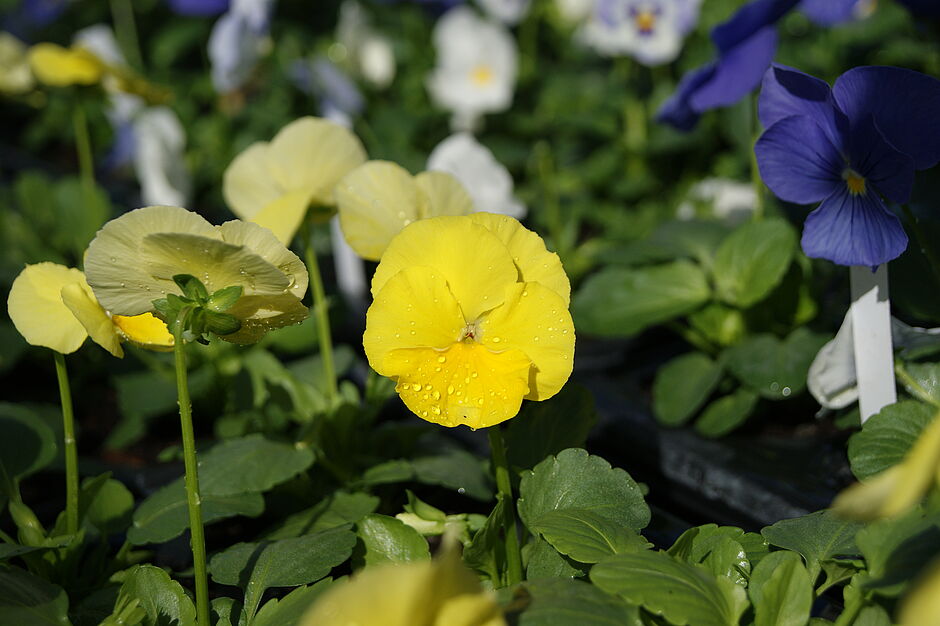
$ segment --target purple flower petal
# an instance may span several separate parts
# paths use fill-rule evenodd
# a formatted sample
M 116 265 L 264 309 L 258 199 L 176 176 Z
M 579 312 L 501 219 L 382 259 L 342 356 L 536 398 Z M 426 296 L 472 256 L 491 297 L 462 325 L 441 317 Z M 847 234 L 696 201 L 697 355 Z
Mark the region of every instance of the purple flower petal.
M 692 109 L 690 101 L 692 95 L 714 75 L 715 64 L 709 64 L 686 73 L 680 81 L 675 93 L 661 106 L 656 116 L 657 121 L 669 124 L 681 131 L 691 131 L 697 123 L 701 112 Z
M 815 23 L 823 27 L 833 26 L 854 19 L 856 6 L 860 0 L 801 0 L 799 10 Z
M 840 265 L 876 266 L 894 259 L 901 255 L 907 247 L 908 238 L 898 218 L 886 208 L 877 194 L 870 192 L 854 195 L 844 186 L 825 199 L 806 219 L 801 242 L 804 251 L 810 258 L 823 258 Z
M 692 109 L 698 112 L 734 104 L 758 86 L 776 51 L 777 35 L 774 25 L 758 31 L 735 47 L 722 53 L 711 77 L 698 88 L 689 98 Z
M 807 204 L 819 201 L 829 196 L 839 187 L 846 187 L 842 179 L 842 173 L 845 168 L 843 159 L 822 128 L 811 118 L 804 116 L 792 116 L 780 120 L 764 132 L 755 145 L 758 166 L 763 181 L 777 196 L 786 201 L 801 204 Z
M 757 32 L 776 23 L 781 17 L 796 6 L 800 0 L 756 0 L 738 10 L 730 19 L 714 28 L 711 33 L 711 37 L 719 51 L 725 52 L 737 46 Z
M 891 200 L 898 203 L 906 203 L 909 199 L 914 180 L 915 166 L 912 158 L 895 150 L 885 139 L 877 127 L 873 118 L 870 116 L 853 128 L 850 146 L 850 165 L 879 191 Z
M 199 16 L 212 16 L 220 14 L 227 10 L 229 6 L 229 0 L 167 0 L 171 10 L 180 15 Z
M 940 81 L 915 71 L 892 67 L 869 66 L 855 68 L 848 71 L 837 80 L 833 88 L 834 97 L 839 107 L 848 117 L 852 124 L 858 123 L 870 115 L 874 117 L 875 124 L 892 146 L 913 158 L 917 169 L 927 169 L 940 161 Z
M 837 109 L 828 84 L 814 77 L 789 67 L 773 64 L 765 73 L 759 98 L 759 117 L 762 125 L 767 129 L 781 119 L 794 115 L 804 115 L 810 117 L 825 131 L 834 145 L 841 147 L 848 132 L 848 122 L 846 116 Z

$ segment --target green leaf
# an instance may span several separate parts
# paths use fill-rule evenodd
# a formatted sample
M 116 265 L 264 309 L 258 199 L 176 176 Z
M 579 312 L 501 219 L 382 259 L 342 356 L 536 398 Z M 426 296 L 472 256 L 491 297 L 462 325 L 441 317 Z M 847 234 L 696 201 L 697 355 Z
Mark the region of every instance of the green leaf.
M 583 449 L 572 448 L 562 451 L 556 456 L 547 458 L 530 471 L 524 472 L 520 485 L 520 495 L 517 506 L 523 522 L 531 529 L 539 523 L 542 516 L 559 509 L 588 509 L 611 522 L 639 531 L 649 523 L 650 511 L 637 484 L 625 470 L 611 467 L 609 463 L 600 457 L 590 455 Z
M 812 332 L 804 328 L 798 328 L 783 341 L 772 335 L 762 334 L 752 336 L 724 352 L 727 366 L 736 377 L 763 397 L 773 400 L 779 400 L 801 393 L 805 388 L 808 369 L 819 350 L 827 341 L 827 337 Z
M 0 561 L 4 561 L 15 557 L 35 552 L 48 550 L 54 548 L 51 546 L 30 546 L 7 543 L 0 543 Z
M 306 611 L 312 604 L 333 582 L 329 579 L 325 579 L 313 585 L 298 587 L 281 599 L 272 599 L 263 605 L 251 623 L 252 626 L 294 626 L 298 624 Z
M 848 455 L 852 471 L 859 480 L 865 480 L 883 471 L 900 462 L 923 431 L 937 413 L 937 408 L 914 400 L 903 400 L 898 403 L 886 406 L 877 414 L 870 417 L 863 425 L 862 429 L 851 437 L 848 444 Z
M 637 607 L 629 605 L 620 598 L 607 594 L 584 581 L 554 578 L 525 582 L 521 587 L 514 589 L 514 601 L 512 607 L 523 605 L 524 609 L 516 622 L 511 606 L 507 611 L 511 623 L 523 626 L 643 626 Z
M 866 560 L 867 572 L 859 576 L 865 589 L 872 589 L 882 595 L 896 597 L 906 589 L 909 583 L 940 551 L 940 519 L 935 515 L 926 515 L 919 506 L 900 518 L 881 520 L 870 524 L 858 531 L 855 541 Z
M 837 556 L 858 554 L 858 550 L 855 543 L 855 535 L 862 526 L 861 524 L 836 518 L 827 509 L 801 517 L 782 520 L 768 527 L 762 529 L 761 533 L 771 545 L 799 552 L 804 559 L 812 581 L 815 581 L 820 571 L 820 562 Z
M 672 359 L 658 370 L 653 386 L 653 412 L 659 422 L 668 426 L 679 426 L 685 423 L 705 402 L 721 380 L 722 367 L 703 353 L 691 352 Z
M 702 334 L 710 341 L 720 346 L 729 346 L 739 342 L 746 332 L 746 323 L 743 315 L 740 310 L 716 302 L 712 302 L 689 315 L 688 320 L 690 325 Z
M 384 563 L 397 563 L 430 559 L 430 553 L 427 541 L 412 527 L 393 517 L 376 514 L 368 514 L 356 524 L 356 533 L 362 542 L 363 550 L 362 557 L 366 566 Z
M 805 626 L 809 618 L 814 598 L 812 584 L 808 573 L 799 555 L 794 552 L 778 551 L 770 554 L 753 569 L 748 588 L 748 592 L 755 611 L 755 626 Z
M 716 252 L 713 270 L 713 276 L 719 297 L 730 304 L 745 308 L 763 300 L 783 278 L 792 260 L 796 247 L 796 236 L 791 226 L 782 219 L 768 219 L 757 222 L 748 222 L 726 237 Z
M 375 511 L 381 501 L 378 497 L 360 492 L 351 493 L 343 491 L 337 491 L 324 498 L 314 506 L 289 516 L 271 531 L 265 535 L 265 539 L 272 540 L 296 537 L 348 524 L 354 524 L 370 513 Z
M 7 566 L 0 566 L 0 623 L 19 626 L 48 626 L 52 625 L 71 626 L 68 616 L 69 599 L 62 588 L 19 568 Z
M 134 498 L 130 491 L 120 482 L 110 478 L 110 472 L 93 479 L 87 479 L 83 482 L 80 497 L 80 515 L 100 532 L 105 535 L 123 532 L 131 525 L 134 508 Z
M 737 626 L 741 616 L 748 605 L 745 590 L 726 577 L 713 575 L 703 567 L 679 561 L 663 552 L 644 551 L 636 553 L 611 556 L 593 567 L 590 574 L 591 581 L 602 590 L 621 596 L 629 603 L 638 605 L 678 626 Z
M 584 446 L 589 432 L 597 420 L 593 397 L 587 389 L 578 385 L 569 383 L 557 395 L 546 401 L 525 403 L 522 412 L 510 421 L 505 433 L 508 460 L 513 467 L 529 469 L 550 455 L 554 455 L 567 448 Z
M 141 503 L 134 513 L 132 526 L 128 531 L 127 539 L 134 545 L 165 542 L 178 536 L 190 527 L 185 487 L 182 478 L 160 489 Z M 246 493 L 223 496 L 201 493 L 203 524 L 207 525 L 231 517 L 241 515 L 252 517 L 260 515 L 264 509 L 264 500 L 260 493 Z
M 567 508 L 548 512 L 541 516 L 530 530 L 540 534 L 558 551 L 581 563 L 596 563 L 610 555 L 635 552 L 647 549 L 652 546 L 637 532 L 597 514 L 590 510 Z
M 745 422 L 752 413 L 758 401 L 758 395 L 746 389 L 740 389 L 734 393 L 718 399 L 709 404 L 695 423 L 695 430 L 704 437 L 720 437 L 732 431 Z
M 704 272 L 695 264 L 683 260 L 659 266 L 635 269 L 610 267 L 589 278 L 575 295 L 572 304 L 572 312 L 578 329 L 582 332 L 604 336 L 633 336 L 648 327 L 668 321 L 697 309 L 709 299 L 710 291 Z
M 12 404 L 0 403 L 0 491 L 8 493 L 15 481 L 32 474 L 48 465 L 55 458 L 57 447 L 54 432 L 29 409 Z
M 197 303 L 203 303 L 208 299 L 209 295 L 207 289 L 201 281 L 192 275 L 186 274 L 177 274 L 172 277 L 173 280 L 182 291 L 184 296 Z
M 503 526 L 504 504 L 503 496 L 497 494 L 497 503 L 483 525 L 473 536 L 470 543 L 464 548 L 462 557 L 465 565 L 486 575 L 497 589 L 504 585 L 503 575 L 506 571 L 507 566 L 506 562 L 505 543 L 502 539 L 501 531 Z
M 137 565 L 130 569 L 120 589 L 116 606 L 134 599 L 147 614 L 142 626 L 194 625 L 196 620 L 195 608 L 192 601 L 179 584 L 170 578 L 164 570 L 151 565 Z
M 199 467 L 200 488 L 203 492 L 215 495 L 231 495 L 252 492 L 262 492 L 288 480 L 308 468 L 313 463 L 314 457 L 311 449 L 284 442 L 271 441 L 258 433 L 241 438 L 224 441 L 200 456 Z
M 581 564 L 561 554 L 550 544 L 536 535 L 526 546 L 523 550 L 523 558 L 526 568 L 526 579 L 533 580 L 548 578 L 563 578 L 568 579 L 585 576 L 590 568 L 588 564 Z
M 738 527 L 730 526 L 721 526 L 711 523 L 688 529 L 677 539 L 667 552 L 676 558 L 692 564 L 701 564 L 713 550 L 719 538 L 730 538 L 744 550 L 748 563 L 753 567 L 769 553 L 769 546 L 767 542 L 760 534 L 747 532 Z
M 421 457 L 412 460 L 411 465 L 414 472 L 414 479 L 421 483 L 441 486 L 453 489 L 460 493 L 482 501 L 489 501 L 494 496 L 489 476 L 479 458 L 464 450 L 453 448 L 437 455 Z

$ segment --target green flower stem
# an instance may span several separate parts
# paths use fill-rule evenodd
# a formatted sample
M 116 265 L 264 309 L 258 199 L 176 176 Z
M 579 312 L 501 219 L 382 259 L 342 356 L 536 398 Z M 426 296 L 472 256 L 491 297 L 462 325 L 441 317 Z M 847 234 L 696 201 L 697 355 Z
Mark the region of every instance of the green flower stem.
M 93 158 L 86 116 L 80 102 L 73 111 L 73 127 L 76 143 L 82 188 L 84 207 L 89 207 L 94 201 L 95 184 Z
M 64 453 L 66 476 L 66 528 L 68 534 L 76 534 L 79 529 L 79 481 L 77 448 L 74 425 L 74 417 L 71 393 L 64 355 L 54 350 L 56 367 L 63 417 L 64 447 Z
M 317 327 L 317 331 L 329 406 L 332 408 L 335 404 L 338 394 L 337 379 L 334 365 L 328 305 L 315 251 L 313 247 L 312 234 L 308 225 L 304 223 L 302 230 L 305 260 L 309 276 Z
M 143 71 L 143 65 L 132 4 L 129 0 L 110 0 L 110 8 L 117 38 L 124 53 L 132 66 L 139 71 Z
M 198 468 L 190 398 L 187 377 L 187 370 L 182 332 L 178 329 L 175 334 L 174 353 L 185 470 L 185 486 L 187 497 L 191 535 L 191 545 L 193 556 L 196 599 L 197 626 L 210 626 L 205 543 L 198 478 Z
M 513 497 L 509 469 L 502 433 L 499 424 L 487 429 L 492 455 L 492 461 L 499 495 L 504 505 L 504 521 L 505 545 L 508 573 L 508 585 L 514 585 L 522 582 L 522 561 L 515 516 L 515 502 Z

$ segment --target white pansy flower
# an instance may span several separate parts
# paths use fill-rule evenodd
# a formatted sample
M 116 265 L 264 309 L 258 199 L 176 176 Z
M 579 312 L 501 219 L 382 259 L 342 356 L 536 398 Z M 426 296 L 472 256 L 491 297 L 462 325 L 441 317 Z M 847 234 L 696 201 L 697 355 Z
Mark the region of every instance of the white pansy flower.
M 681 220 L 690 220 L 696 217 L 696 205 L 703 204 L 711 208 L 710 215 L 730 224 L 738 224 L 750 218 L 757 203 L 757 194 L 752 184 L 735 181 L 730 179 L 710 178 L 701 181 L 692 186 L 687 196 L 687 200 L 682 203 L 677 210 L 677 217 Z
M 269 23 L 274 0 L 233 0 L 228 11 L 214 25 L 208 44 L 208 55 L 210 59 L 212 82 L 217 92 L 224 93 L 238 89 L 247 81 L 262 53 L 267 47 Z
M 29 66 L 26 46 L 20 40 L 6 32 L 0 32 L 0 92 L 5 93 L 18 94 L 25 93 L 31 90 L 34 84 L 34 78 Z
M 153 205 L 181 206 L 187 204 L 190 188 L 190 177 L 184 163 L 185 133 L 183 127 L 175 113 L 167 107 L 149 107 L 137 115 L 133 123 L 135 139 L 134 160 L 135 169 L 141 186 L 142 204 Z
M 531 4 L 531 0 L 478 0 L 478 3 L 489 16 L 502 22 L 509 25 L 514 25 L 519 23 L 525 16 L 528 12 Z
M 521 220 L 526 214 L 526 207 L 513 196 L 513 181 L 507 169 L 498 161 L 490 150 L 475 139 L 469 132 L 459 132 L 449 137 L 436 146 L 430 154 L 426 169 L 446 172 L 454 176 L 466 189 L 473 201 L 475 208 L 480 211 L 504 214 Z
M 693 28 L 697 19 L 701 0 L 597 0 L 591 17 L 581 33 L 581 39 L 601 54 L 609 56 L 631 56 L 641 63 L 651 66 L 659 65 L 671 62 L 679 55 L 685 35 Z
M 555 0 L 555 6 L 558 13 L 562 19 L 571 24 L 581 23 L 589 17 L 594 8 L 595 0 Z
M 483 113 L 504 111 L 510 107 L 517 75 L 518 57 L 515 40 L 504 26 L 479 17 L 474 11 L 466 7 L 457 7 L 445 13 L 435 25 L 433 39 L 437 56 L 436 67 L 428 78 L 427 86 L 433 100 L 440 106 L 453 112 L 452 127 L 456 130 L 472 130 Z
M 354 0 L 347 0 L 341 6 L 336 36 L 338 43 L 342 45 L 353 71 L 375 87 L 381 89 L 391 84 L 396 72 L 396 62 L 392 45 L 389 39 L 373 29 L 362 6 Z

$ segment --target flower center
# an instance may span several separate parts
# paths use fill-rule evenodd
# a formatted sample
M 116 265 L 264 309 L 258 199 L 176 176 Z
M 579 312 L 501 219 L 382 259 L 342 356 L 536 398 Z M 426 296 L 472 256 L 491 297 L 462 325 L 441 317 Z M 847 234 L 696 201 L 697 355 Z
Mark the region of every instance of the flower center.
M 854 196 L 866 194 L 866 182 L 864 177 L 851 168 L 847 168 L 842 175 L 850 192 Z
M 467 324 L 462 331 L 458 340 L 460 342 L 464 342 L 471 343 L 480 341 L 482 337 L 482 330 L 479 326 L 477 321 Z
M 480 87 L 486 86 L 492 83 L 494 79 L 494 73 L 491 67 L 485 64 L 481 64 L 476 66 L 471 70 L 470 75 L 471 82 Z
M 650 9 L 644 9 L 634 13 L 633 17 L 637 29 L 641 34 L 648 35 L 652 33 L 656 25 L 657 19 L 656 13 Z

